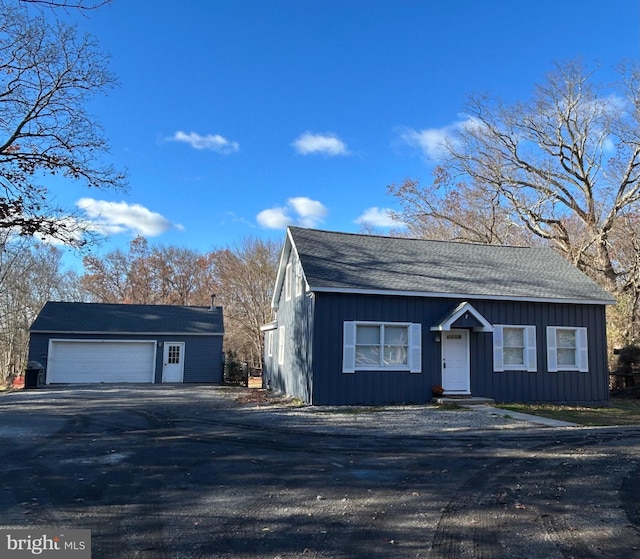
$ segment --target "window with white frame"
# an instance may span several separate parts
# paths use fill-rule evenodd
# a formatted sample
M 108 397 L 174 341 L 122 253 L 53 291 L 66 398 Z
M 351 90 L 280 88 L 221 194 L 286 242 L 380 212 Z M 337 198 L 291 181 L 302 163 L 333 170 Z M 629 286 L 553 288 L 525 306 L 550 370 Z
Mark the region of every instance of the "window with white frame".
M 286 265 L 284 283 L 285 296 L 285 300 L 291 300 L 291 289 L 292 273 L 291 275 L 292 268 L 292 264 L 290 263 Z
M 536 331 L 535 326 L 508 325 L 494 325 L 493 342 L 494 364 L 494 371 L 500 372 L 501 371 L 522 370 L 530 372 L 537 372 L 537 354 Z
M 343 372 L 350 373 L 360 370 L 403 370 L 413 372 L 421 372 L 422 367 L 421 350 L 421 324 L 395 323 L 356 322 L 345 322 L 343 336 Z
M 570 370 L 584 372 L 588 372 L 587 328 L 581 327 L 547 327 L 547 364 L 549 372 L 566 371 Z
M 267 355 L 270 357 L 274 356 L 273 355 L 273 330 L 271 330 L 267 332 Z
M 278 364 L 284 364 L 285 342 L 285 336 L 286 330 L 285 326 L 281 326 L 278 330 Z
M 300 261 L 297 261 L 296 265 L 295 284 L 295 296 L 298 297 L 302 294 L 303 290 L 302 267 Z

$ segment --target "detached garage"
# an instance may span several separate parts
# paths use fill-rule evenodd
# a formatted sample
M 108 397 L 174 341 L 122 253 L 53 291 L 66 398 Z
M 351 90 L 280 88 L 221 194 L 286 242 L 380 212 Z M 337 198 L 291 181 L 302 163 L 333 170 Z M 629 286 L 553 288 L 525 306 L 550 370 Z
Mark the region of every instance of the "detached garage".
M 223 321 L 221 307 L 208 307 L 48 302 L 30 328 L 29 361 L 40 362 L 45 368 L 45 383 L 50 384 L 99 383 L 223 383 Z

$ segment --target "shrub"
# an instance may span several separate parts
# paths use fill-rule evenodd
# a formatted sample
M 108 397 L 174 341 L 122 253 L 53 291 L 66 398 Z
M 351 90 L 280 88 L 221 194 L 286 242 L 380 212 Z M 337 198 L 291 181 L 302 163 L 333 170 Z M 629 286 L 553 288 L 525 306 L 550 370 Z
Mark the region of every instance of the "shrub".
M 224 380 L 226 385 L 243 386 L 247 386 L 248 382 L 248 368 L 245 363 L 240 362 L 235 352 L 231 350 L 225 354 Z

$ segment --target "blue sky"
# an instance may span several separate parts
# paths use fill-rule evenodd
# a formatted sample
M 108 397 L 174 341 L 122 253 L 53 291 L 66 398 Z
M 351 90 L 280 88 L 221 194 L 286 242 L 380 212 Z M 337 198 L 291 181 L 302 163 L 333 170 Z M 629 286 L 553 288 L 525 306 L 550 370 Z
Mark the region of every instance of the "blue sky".
M 428 140 L 459 121 L 467 94 L 486 91 L 508 102 L 528 99 L 533 87 L 558 62 L 581 56 L 586 64 L 601 64 L 603 78 L 623 59 L 640 57 L 640 3 L 636 0 L 481 0 L 113 0 L 111 4 L 82 18 L 72 14 L 82 29 L 91 32 L 111 56 L 111 68 L 118 76 L 121 86 L 91 104 L 111 143 L 111 162 L 128 169 L 130 189 L 127 193 L 91 190 L 72 184 L 56 185 L 55 194 L 61 204 L 79 207 L 111 235 L 96 253 L 123 247 L 138 233 L 151 242 L 205 251 L 233 245 L 248 236 L 281 240 L 287 223 L 340 231 L 359 231 L 362 218 L 384 230 L 386 208 L 398 208 L 385 187 L 411 176 L 428 183 L 433 164 L 428 155 Z

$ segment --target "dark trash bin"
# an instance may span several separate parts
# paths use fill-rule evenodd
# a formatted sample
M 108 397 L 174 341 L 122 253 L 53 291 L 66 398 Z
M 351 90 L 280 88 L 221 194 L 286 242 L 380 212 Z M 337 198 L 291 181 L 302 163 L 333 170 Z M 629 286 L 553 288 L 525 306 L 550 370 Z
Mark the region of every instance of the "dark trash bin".
M 44 381 L 44 368 L 39 362 L 35 361 L 30 361 L 27 363 L 27 367 L 25 371 L 25 378 L 24 389 L 35 389 L 42 385 Z

